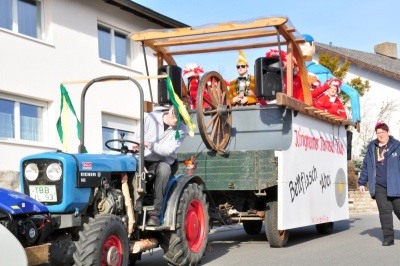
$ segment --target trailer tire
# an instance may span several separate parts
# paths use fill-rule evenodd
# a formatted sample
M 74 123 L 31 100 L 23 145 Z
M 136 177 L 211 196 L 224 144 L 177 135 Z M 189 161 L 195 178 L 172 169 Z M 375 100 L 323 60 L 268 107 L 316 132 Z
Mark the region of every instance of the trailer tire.
M 316 224 L 317 233 L 318 232 L 320 234 L 331 234 L 333 230 L 333 227 L 334 223 L 332 222 L 326 222 L 328 223 Z
M 75 261 L 75 265 L 79 266 L 100 265 L 110 265 L 112 264 L 107 262 L 113 261 L 112 265 L 123 266 L 128 265 L 130 249 L 129 248 L 129 240 L 127 236 L 127 232 L 121 220 L 116 216 L 109 214 L 102 215 L 98 215 L 94 218 L 90 218 L 88 223 L 83 225 L 83 229 L 79 234 L 79 239 L 75 244 L 77 249 L 73 256 Z
M 262 228 L 262 220 L 250 220 L 248 221 L 243 221 L 243 227 L 245 232 L 249 235 L 256 235 L 260 233 Z
M 277 201 L 273 201 L 268 203 L 265 212 L 265 219 L 264 217 L 266 235 L 270 245 L 270 247 L 284 247 L 287 243 L 289 235 L 289 231 L 287 230 L 278 230 L 278 206 Z
M 205 252 L 208 240 L 209 224 L 208 205 L 206 201 L 206 197 L 201 186 L 195 183 L 189 183 L 184 188 L 179 200 L 176 218 L 176 229 L 173 231 L 168 231 L 163 233 L 163 237 L 160 245 L 164 251 L 164 259 L 171 265 L 195 265 L 199 264 Z

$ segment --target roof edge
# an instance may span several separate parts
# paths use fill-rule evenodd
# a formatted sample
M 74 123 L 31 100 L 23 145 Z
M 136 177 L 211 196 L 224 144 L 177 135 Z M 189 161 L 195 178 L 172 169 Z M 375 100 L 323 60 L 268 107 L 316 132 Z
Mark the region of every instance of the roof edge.
M 373 71 L 374 72 L 393 79 L 400 80 L 400 74 L 393 72 L 388 71 L 376 66 L 360 60 L 359 59 L 347 56 L 342 53 L 336 52 L 321 46 L 316 42 L 315 45 L 316 51 L 320 53 L 327 53 L 333 56 L 337 56 L 340 60 L 348 61 L 353 64 L 361 68 L 362 68 Z M 336 47 L 339 48 L 341 47 Z
M 107 3 L 118 7 L 125 11 L 130 12 L 140 17 L 144 18 L 165 28 L 176 28 L 191 27 L 184 23 L 178 21 L 159 13 L 155 11 L 130 0 L 102 0 Z

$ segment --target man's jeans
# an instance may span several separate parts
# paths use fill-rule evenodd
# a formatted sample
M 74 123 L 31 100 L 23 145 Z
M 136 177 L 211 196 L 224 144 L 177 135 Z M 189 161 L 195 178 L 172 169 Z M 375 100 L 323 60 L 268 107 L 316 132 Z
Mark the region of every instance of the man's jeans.
M 172 165 L 165 162 L 144 162 L 148 172 L 152 172 L 156 176 L 154 184 L 155 197 L 154 202 L 154 213 L 160 215 L 162 207 L 163 199 L 170 177 L 175 174 L 178 169 L 178 162 L 176 159 Z

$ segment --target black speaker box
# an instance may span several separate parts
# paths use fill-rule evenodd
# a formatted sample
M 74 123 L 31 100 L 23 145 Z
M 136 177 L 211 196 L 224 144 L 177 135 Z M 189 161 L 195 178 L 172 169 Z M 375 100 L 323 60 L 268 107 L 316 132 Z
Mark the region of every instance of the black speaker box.
M 168 75 L 170 78 L 175 92 L 181 99 L 182 95 L 182 84 L 181 82 L 182 70 L 180 67 L 172 65 L 167 65 L 160 67 L 158 70 L 158 75 Z M 159 78 L 158 81 L 158 103 L 161 105 L 167 104 L 171 104 L 171 101 L 168 93 L 167 86 L 167 78 Z
M 255 85 L 256 97 L 268 100 L 276 99 L 276 93 L 283 92 L 282 84 L 281 71 L 280 63 L 278 58 L 272 58 L 263 57 L 256 59 L 254 69 L 255 77 Z

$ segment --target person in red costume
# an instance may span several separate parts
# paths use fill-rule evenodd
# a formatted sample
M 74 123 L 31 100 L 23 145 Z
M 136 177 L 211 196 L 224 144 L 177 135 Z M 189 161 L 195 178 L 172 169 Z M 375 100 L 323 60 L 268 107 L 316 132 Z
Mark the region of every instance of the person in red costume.
M 183 71 L 183 77 L 188 79 L 188 85 L 187 87 L 189 92 L 190 98 L 190 109 L 196 109 L 196 103 L 198 87 L 200 78 L 203 76 L 204 72 L 203 68 L 195 63 L 191 63 L 186 65 Z M 208 95 L 206 90 L 204 90 L 204 94 L 206 99 L 210 100 L 210 96 Z M 203 108 L 207 108 L 210 107 L 204 100 L 203 103 Z
M 315 107 L 315 102 L 318 97 L 322 95 L 325 91 L 329 89 L 329 85 L 326 83 L 323 85 L 321 85 L 321 82 L 315 74 L 309 72 L 308 75 L 308 80 L 310 85 L 313 104 Z
M 322 87 L 328 88 L 327 93 L 320 96 L 316 98 L 314 102 L 314 106 L 319 109 L 323 110 L 331 114 L 336 115 L 342 118 L 347 119 L 347 115 L 344 107 L 342 103 L 337 94 L 340 93 L 340 88 L 342 83 L 340 79 L 334 78 L 330 78 L 332 79 L 328 79 Z
M 300 75 L 298 75 L 299 70 L 297 62 L 297 60 L 293 57 L 293 89 L 293 97 L 296 99 L 304 102 L 304 97 Z M 266 53 L 266 57 L 271 58 L 279 58 L 279 54 L 280 55 L 282 63 L 283 70 L 284 76 L 284 93 L 287 93 L 287 75 L 286 77 L 287 71 L 287 55 L 285 51 L 276 49 L 269 49 L 271 50 Z

